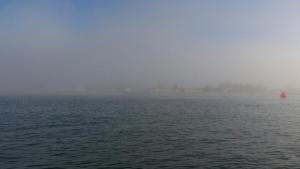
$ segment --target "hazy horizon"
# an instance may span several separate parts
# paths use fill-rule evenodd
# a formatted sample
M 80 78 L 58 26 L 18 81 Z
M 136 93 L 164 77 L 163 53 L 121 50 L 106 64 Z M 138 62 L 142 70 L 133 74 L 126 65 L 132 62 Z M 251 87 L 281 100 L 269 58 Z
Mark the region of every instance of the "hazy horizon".
M 110 86 L 143 87 L 162 85 L 176 85 L 184 87 L 197 87 L 209 84 L 215 85 L 228 82 L 254 85 L 259 84 L 274 88 L 295 87 L 300 89 L 300 79 L 295 76 L 300 70 L 300 40 L 299 1 L 260 0 L 246 1 L 231 0 L 225 1 L 208 0 L 198 1 L 194 0 L 188 1 L 173 0 L 169 1 L 142 1 L 132 0 L 120 1 L 116 0 L 104 1 L 88 0 L 84 1 L 76 0 L 52 0 L 44 1 L 32 0 L 24 1 L 6 0 L 0 2 L 0 82 L 0 94 L 61 93 L 74 93 L 95 86 Z

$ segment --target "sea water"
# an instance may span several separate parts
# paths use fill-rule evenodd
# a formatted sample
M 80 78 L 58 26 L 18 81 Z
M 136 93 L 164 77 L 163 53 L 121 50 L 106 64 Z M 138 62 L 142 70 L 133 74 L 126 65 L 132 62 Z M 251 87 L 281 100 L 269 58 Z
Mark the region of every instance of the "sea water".
M 0 101 L 0 169 L 68 169 L 85 168 L 89 169 L 102 168 L 126 168 L 131 169 L 143 168 L 148 169 L 168 168 L 172 169 L 181 168 L 240 168 L 300 168 L 300 97 L 292 96 L 286 99 L 270 96 L 208 96 L 188 98 L 103 97 L 87 96 L 1 96 Z

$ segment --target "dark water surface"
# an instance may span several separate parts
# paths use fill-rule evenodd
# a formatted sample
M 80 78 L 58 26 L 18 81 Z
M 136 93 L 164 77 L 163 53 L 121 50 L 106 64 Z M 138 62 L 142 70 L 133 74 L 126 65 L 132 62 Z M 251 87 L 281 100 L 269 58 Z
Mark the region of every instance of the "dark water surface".
M 65 169 L 87 168 L 91 169 L 100 168 L 144 168 L 148 169 L 171 168 L 259 168 L 300 168 L 300 98 L 295 96 L 284 100 L 273 96 L 229 97 L 210 97 L 165 99 L 159 98 L 124 98 L 102 97 L 24 97 L 14 97 L 0 97 L 0 169 Z

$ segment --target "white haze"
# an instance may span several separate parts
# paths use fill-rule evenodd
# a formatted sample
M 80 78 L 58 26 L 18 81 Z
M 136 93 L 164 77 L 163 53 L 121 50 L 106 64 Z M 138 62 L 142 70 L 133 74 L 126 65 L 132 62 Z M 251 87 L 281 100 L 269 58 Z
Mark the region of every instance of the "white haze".
M 88 12 L 80 10 L 70 1 L 57 1 L 53 4 L 49 1 L 14 1 L 0 8 L 0 94 L 45 93 L 73 93 L 94 86 L 146 87 L 158 85 L 171 85 L 175 84 L 185 87 L 197 87 L 209 84 L 215 84 L 226 82 L 249 84 L 261 84 L 272 87 L 280 88 L 284 86 L 300 87 L 300 80 L 297 75 L 300 70 L 300 7 L 300 3 L 296 1 L 227 1 L 172 1 L 126 1 L 125 5 L 121 5 L 116 9 L 106 9 L 98 2 L 90 8 Z

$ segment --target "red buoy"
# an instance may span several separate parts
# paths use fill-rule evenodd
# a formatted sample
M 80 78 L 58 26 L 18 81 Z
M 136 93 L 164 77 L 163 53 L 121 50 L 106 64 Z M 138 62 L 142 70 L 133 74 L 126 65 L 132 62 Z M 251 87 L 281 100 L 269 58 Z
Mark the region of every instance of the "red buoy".
M 282 98 L 286 98 L 287 96 L 286 92 L 285 91 L 281 91 L 280 96 Z

